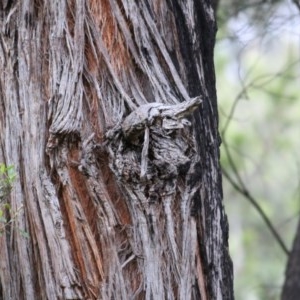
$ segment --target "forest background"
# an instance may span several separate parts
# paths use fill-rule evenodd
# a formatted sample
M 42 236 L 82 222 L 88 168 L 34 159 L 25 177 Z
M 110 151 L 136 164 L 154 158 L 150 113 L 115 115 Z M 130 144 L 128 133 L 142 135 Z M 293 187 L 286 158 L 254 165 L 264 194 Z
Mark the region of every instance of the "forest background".
M 300 140 L 299 69 L 300 41 L 300 5 L 295 1 L 248 1 L 224 0 L 219 2 L 218 13 L 218 31 L 215 55 L 218 99 L 219 103 L 220 130 L 222 137 L 222 156 L 224 200 L 230 226 L 230 250 L 235 272 L 235 293 L 236 299 L 254 300 L 259 299 L 271 300 L 280 298 L 288 256 L 283 248 L 291 249 L 299 217 L 300 199 L 300 163 L 299 158 Z M 257 208 L 263 212 L 285 245 L 280 244 L 269 229 Z

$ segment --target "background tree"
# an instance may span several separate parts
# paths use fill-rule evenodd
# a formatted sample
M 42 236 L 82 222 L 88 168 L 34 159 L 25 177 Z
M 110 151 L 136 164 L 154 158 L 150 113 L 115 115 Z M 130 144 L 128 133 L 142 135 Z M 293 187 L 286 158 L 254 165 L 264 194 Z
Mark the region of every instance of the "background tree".
M 291 252 L 289 256 L 286 270 L 286 274 L 284 284 L 282 289 L 281 298 L 283 300 L 288 300 L 297 299 L 298 296 L 300 291 L 300 274 L 299 263 L 300 241 L 300 233 L 299 222 L 295 237 Z
M 1 238 L 0 266 L 1 298 L 8 299 L 233 299 L 232 268 L 227 248 L 228 228 L 222 204 L 221 176 L 219 165 L 219 143 L 213 52 L 216 29 L 213 10 L 207 1 L 154 1 L 79 0 L 57 1 L 38 0 L 12 1 L 0 3 L 0 131 L 0 161 L 15 167 L 17 178 L 8 200 L 13 212 L 24 206 L 23 210 Z M 24 237 L 18 229 L 26 230 L 30 238 Z M 142 106 L 151 102 L 163 103 Z

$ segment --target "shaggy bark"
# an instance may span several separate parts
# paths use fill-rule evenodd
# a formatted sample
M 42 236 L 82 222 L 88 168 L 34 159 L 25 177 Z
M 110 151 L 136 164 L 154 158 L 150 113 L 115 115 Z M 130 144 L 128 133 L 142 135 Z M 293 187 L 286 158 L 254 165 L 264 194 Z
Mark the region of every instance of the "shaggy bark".
M 13 212 L 24 206 L 14 222 L 0 238 L 1 298 L 10 299 L 233 299 L 232 268 L 228 252 L 228 226 L 222 203 L 221 177 L 219 165 L 219 142 L 213 58 L 213 51 L 216 27 L 213 11 L 208 1 L 146 0 L 26 0 L 22 1 L 7 0 L 0 2 L 0 131 L 0 161 L 15 166 L 18 176 L 9 198 Z M 30 238 L 23 237 L 21 230 L 28 231 Z

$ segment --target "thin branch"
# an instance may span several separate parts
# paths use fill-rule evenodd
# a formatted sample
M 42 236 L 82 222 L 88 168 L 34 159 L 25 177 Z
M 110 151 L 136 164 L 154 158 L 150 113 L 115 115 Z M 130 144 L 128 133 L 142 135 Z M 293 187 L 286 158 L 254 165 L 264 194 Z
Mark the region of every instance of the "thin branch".
M 224 168 L 222 168 L 222 172 L 224 176 L 230 183 L 236 191 L 237 191 L 242 195 L 252 204 L 259 214 L 263 220 L 282 249 L 287 256 L 289 255 L 289 251 L 286 246 L 284 242 L 267 216 L 261 207 L 258 203 L 258 202 L 251 194 L 244 183 L 239 173 L 238 172 L 231 155 L 227 145 L 223 140 L 224 147 L 230 164 L 237 179 L 238 183 L 234 181 L 234 179 L 228 174 Z
M 292 67 L 299 63 L 300 62 L 299 58 L 289 64 L 285 69 L 275 73 L 276 74 L 266 74 L 258 76 L 249 82 L 250 83 L 245 84 L 241 78 L 240 83 L 242 87 L 238 94 L 236 96 L 230 109 L 229 113 L 226 117 L 226 121 L 222 129 L 221 134 L 223 139 L 225 139 L 224 137 L 230 124 L 232 120 L 239 101 L 243 97 L 244 97 L 249 100 L 248 92 L 249 88 L 258 89 L 263 89 L 267 85 L 271 83 L 279 77 L 284 78 L 286 78 L 285 73 L 287 73 L 290 69 Z M 294 76 L 293 79 L 297 78 L 299 76 Z M 270 94 L 272 93 L 269 91 L 263 91 L 267 92 Z M 250 75 L 250 70 L 246 76 L 247 77 L 249 73 Z M 263 80 L 263 81 L 259 83 L 255 83 L 260 81 Z
M 278 233 L 275 228 L 258 203 L 255 199 L 250 193 L 245 184 L 238 171 L 228 147 L 225 137 L 228 128 L 233 118 L 238 102 L 243 96 L 247 97 L 247 93 L 249 88 L 259 88 L 261 89 L 265 86 L 269 84 L 279 76 L 284 76 L 285 74 L 294 64 L 300 62 L 297 59 L 296 61 L 288 65 L 285 69 L 280 71 L 273 75 L 269 74 L 262 75 L 255 78 L 247 84 L 242 86 L 241 90 L 235 98 L 232 106 L 230 110 L 229 115 L 221 132 L 224 148 L 227 157 L 230 165 L 233 171 L 236 181 L 223 169 L 223 173 L 225 177 L 237 191 L 245 197 L 254 207 L 258 212 L 276 240 L 285 253 L 288 255 L 289 251 Z M 260 82 L 258 81 L 263 81 L 258 84 L 255 82 Z

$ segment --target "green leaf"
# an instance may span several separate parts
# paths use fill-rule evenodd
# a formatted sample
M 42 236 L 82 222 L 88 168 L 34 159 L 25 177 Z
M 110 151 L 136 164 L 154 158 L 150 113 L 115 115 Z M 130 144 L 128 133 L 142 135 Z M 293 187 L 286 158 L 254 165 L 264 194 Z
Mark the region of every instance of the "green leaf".
M 2 206 L 8 210 L 12 209 L 11 208 L 11 205 L 8 203 L 6 203 Z
M 5 169 L 6 169 L 5 165 L 1 163 L 0 166 L 0 173 L 3 174 L 5 173 Z

